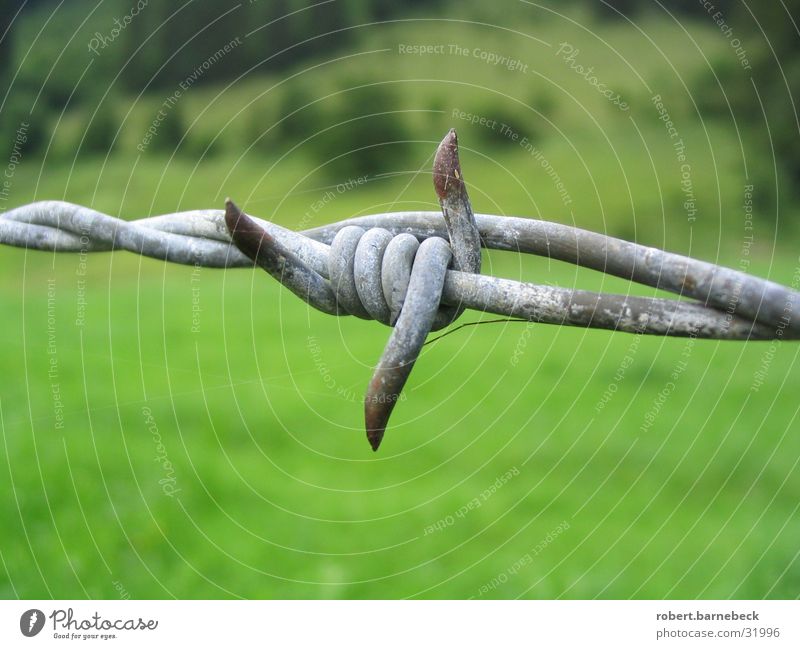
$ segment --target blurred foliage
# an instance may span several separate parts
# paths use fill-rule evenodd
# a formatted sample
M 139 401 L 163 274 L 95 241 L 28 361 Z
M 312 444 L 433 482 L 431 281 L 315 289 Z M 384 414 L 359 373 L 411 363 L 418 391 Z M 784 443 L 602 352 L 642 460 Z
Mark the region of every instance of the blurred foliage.
M 90 10 L 75 3 L 61 6 L 52 20 L 53 3 L 42 1 L 23 11 L 4 42 L 13 62 L 1 72 L 13 85 L 0 115 L 3 141 L 10 142 L 23 119 L 30 123 L 25 155 L 44 154 L 56 166 L 93 155 L 148 156 L 174 155 L 195 160 L 257 154 L 268 160 L 305 160 L 320 185 L 368 174 L 403 172 L 424 165 L 438 136 L 452 125 L 460 129 L 462 146 L 503 162 L 533 167 L 526 180 L 538 203 L 527 212 L 557 218 L 580 218 L 619 235 L 657 243 L 666 241 L 684 209 L 673 153 L 662 147 L 664 132 L 650 101 L 654 92 L 669 98 L 670 115 L 681 122 L 683 134 L 695 134 L 690 146 L 704 227 L 715 227 L 715 214 L 736 205 L 745 179 L 757 183 L 758 218 L 770 229 L 778 191 L 783 191 L 796 154 L 782 76 L 748 36 L 747 44 L 770 115 L 771 143 L 751 83 L 710 14 L 688 3 L 670 8 L 686 15 L 667 17 L 655 5 L 624 3 L 603 4 L 577 1 L 545 4 L 464 2 L 365 3 L 346 0 L 310 6 L 300 2 L 252 2 L 233 9 L 222 2 L 147 5 L 107 47 L 96 45 L 96 56 L 86 47 L 132 10 L 130 2 L 108 0 Z M 543 56 L 539 41 L 557 28 L 558 39 L 579 45 L 579 62 L 589 65 L 632 106 L 628 115 L 617 110 L 557 56 Z M 510 71 L 468 55 L 401 56 L 400 44 L 452 44 L 502 54 L 527 65 L 527 72 Z M 535 155 L 543 155 L 543 165 L 558 163 L 559 176 L 571 186 L 572 204 L 552 199 L 554 180 L 537 168 Z M 775 27 L 784 68 L 792 75 L 797 68 L 786 26 Z M 651 210 L 665 218 L 632 224 L 637 211 Z M 639 163 L 649 148 L 660 152 L 650 170 Z M 741 140 L 739 155 L 724 156 L 718 153 Z M 492 128 L 453 115 L 483 116 Z M 602 150 L 603 165 L 587 168 L 587 161 Z M 496 212 L 514 208 L 509 201 L 485 208 Z M 777 191 L 771 144 L 779 154 Z M 731 19 L 737 30 L 747 23 L 734 12 Z M 525 157 L 522 140 L 537 146 Z M 703 43 L 702 56 L 686 42 Z
M 389 113 L 403 107 L 403 89 L 373 86 L 353 92 L 350 102 L 330 101 L 324 93 L 380 82 L 384 77 L 355 58 L 331 73 L 315 74 L 305 72 L 340 52 L 393 44 L 394 19 L 426 21 L 460 12 L 468 14 L 473 24 L 523 20 L 531 9 L 523 4 L 407 0 L 403 2 L 348 0 L 310 4 L 297 0 L 253 1 L 236 8 L 217 0 L 178 4 L 152 2 L 136 14 L 131 0 L 107 0 L 89 9 L 80 3 L 55 4 L 45 1 L 27 3 L 0 45 L 6 64 L 0 71 L 0 88 L 9 90 L 0 114 L 0 140 L 11 143 L 22 120 L 31 123 L 26 150 L 39 153 L 50 145 L 52 155 L 73 155 L 81 141 L 85 152 L 107 152 L 111 146 L 130 153 L 144 136 L 124 131 L 148 126 L 154 116 L 134 115 L 153 98 L 168 96 L 194 75 L 188 95 L 203 88 L 220 88 L 246 79 L 278 77 L 284 80 L 268 100 L 237 107 L 245 115 L 222 136 L 181 105 L 160 127 L 149 151 L 171 151 L 183 138 L 182 154 L 214 154 L 251 145 L 267 154 L 309 138 L 306 146 L 332 175 L 360 173 L 386 158 L 376 143 L 426 137 L 411 120 Z M 718 0 L 713 7 L 734 30 L 752 57 L 752 75 L 744 73 L 729 48 L 711 50 L 707 70 L 694 70 L 692 97 L 705 116 L 734 117 L 745 138 L 766 157 L 773 146 L 786 179 L 795 185 L 800 175 L 796 100 L 800 77 L 796 27 L 778 3 L 741 3 Z M 544 2 L 541 8 L 554 14 L 582 12 L 586 21 L 593 15 L 627 28 L 628 20 L 661 12 L 657 5 L 626 0 L 595 2 Z M 551 114 L 565 103 L 541 86 L 515 104 L 489 97 L 476 108 L 483 114 L 492 114 L 521 134 L 531 123 L 526 105 Z M 725 46 L 711 12 L 692 0 L 670 3 L 671 20 L 685 24 L 689 17 Z M 491 130 L 475 129 L 475 144 L 507 146 L 509 141 Z M 431 94 L 428 101 L 433 110 L 447 110 L 446 93 Z M 85 130 L 84 134 L 52 133 L 62 124 Z M 341 124 L 357 118 L 359 126 L 350 138 Z M 391 147 L 401 163 L 408 156 L 408 146 Z M 2 14 L 8 24 L 16 14 L 13 1 Z M 791 0 L 786 7 L 797 14 L 800 2 Z M 239 40 L 219 61 L 219 50 Z M 316 135 L 308 131 L 308 124 L 318 124 Z M 424 71 L 423 61 L 416 61 L 415 71 Z M 54 30 L 70 38 L 53 38 Z M 384 110 L 385 117 L 366 117 Z M 760 96 L 755 97 L 751 75 Z M 437 30 L 440 41 L 447 30 Z M 484 42 L 485 31 L 474 43 Z M 753 174 L 764 173 L 754 164 Z
M 73 155 L 80 147 L 87 153 L 109 152 L 119 126 L 115 99 L 105 100 L 105 94 L 128 97 L 169 95 L 185 86 L 211 86 L 253 73 L 263 75 L 295 68 L 325 52 L 333 52 L 356 41 L 367 25 L 416 11 L 428 12 L 442 2 L 407 1 L 403 4 L 387 1 L 340 0 L 310 5 L 299 0 L 246 2 L 237 9 L 224 2 L 210 1 L 179 4 L 151 2 L 134 14 L 135 1 L 108 0 L 89 10 L 78 2 L 59 6 L 56 15 L 54 3 L 42 2 L 27 5 L 2 43 L 7 54 L 0 78 L 3 91 L 11 89 L 0 113 L 0 140 L 13 142 L 16 129 L 24 119 L 34 124 L 26 145 L 28 152 L 42 152 L 65 111 L 71 113 L 66 122 L 86 132 L 61 134 L 68 142 L 56 142 L 51 153 Z M 372 86 L 353 93 L 353 104 L 335 105 L 323 112 L 313 102 L 317 97 L 312 86 L 302 81 L 287 84 L 277 118 L 286 117 L 257 147 L 274 151 L 276 139 L 291 144 L 308 137 L 308 123 L 322 123 L 331 129 L 310 141 L 324 163 L 330 154 L 340 155 L 340 145 L 350 143 L 345 156 L 327 164 L 332 174 L 359 174 L 382 158 L 374 145 L 385 140 L 400 141 L 408 137 L 403 125 L 392 122 L 392 91 Z M 148 151 L 170 151 L 182 140 L 185 126 L 181 108 L 170 108 Z M 224 150 L 200 125 L 187 138 L 184 152 L 193 155 Z M 264 133 L 261 106 L 247 110 L 245 137 L 252 142 Z M 39 32 L 54 29 L 54 15 L 59 33 L 72 35 L 67 41 L 57 38 L 41 38 Z M 346 135 L 347 121 L 360 119 L 355 139 Z M 122 149 L 132 150 L 142 139 L 123 137 Z M 386 112 L 382 118 L 366 118 L 367 113 Z M 403 146 L 395 146 L 392 152 L 403 158 Z M 230 49 L 221 56 L 219 51 L 227 45 Z
M 609 19 L 617 19 L 622 16 L 635 17 L 643 11 L 654 10 L 656 2 L 642 2 L 642 0 L 603 0 L 592 4 L 598 16 Z M 701 17 L 708 14 L 708 10 L 697 0 L 671 0 L 668 4 L 661 4 L 664 8 L 674 15 L 697 17 Z M 714 0 L 711 4 L 714 8 L 713 12 L 729 13 L 732 8 L 738 4 L 737 0 Z
M 777 179 L 770 165 L 751 164 L 749 173 L 760 187 L 775 187 L 771 194 L 773 207 L 780 198 L 793 202 L 800 199 L 800 121 L 800 60 L 796 19 L 800 14 L 800 0 L 786 0 L 780 3 L 734 3 L 721 18 L 731 30 L 726 51 L 711 59 L 708 67 L 698 70 L 693 85 L 700 111 L 705 118 L 732 121 L 739 129 L 749 151 L 762 151 L 765 158 L 775 157 L 778 165 Z
M 741 76 L 733 83 L 738 96 L 737 109 L 747 111 L 747 106 L 751 107 L 751 111 L 744 114 L 751 127 L 765 131 L 789 177 L 790 186 L 797 191 L 800 186 L 800 122 L 797 117 L 800 112 L 800 49 L 798 45 L 798 29 L 795 21 L 800 14 L 800 0 L 784 0 L 780 5 L 775 3 L 756 3 L 751 9 L 753 15 L 750 22 L 745 21 L 749 17 L 742 8 L 739 12 L 743 23 L 749 25 L 749 40 L 760 42 L 753 63 L 752 79 L 759 96 L 754 98 L 752 84 Z M 743 99 L 748 91 L 752 94 L 747 100 Z

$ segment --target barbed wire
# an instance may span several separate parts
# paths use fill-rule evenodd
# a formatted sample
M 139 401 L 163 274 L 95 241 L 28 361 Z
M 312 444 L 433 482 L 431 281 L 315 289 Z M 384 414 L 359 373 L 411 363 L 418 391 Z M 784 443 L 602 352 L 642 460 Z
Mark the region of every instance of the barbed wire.
M 437 150 L 433 177 L 442 212 L 412 211 L 363 216 L 300 232 L 245 214 L 229 200 L 225 210 L 195 210 L 127 221 L 78 205 L 60 201 L 43 201 L 8 210 L 0 220 L 0 243 L 35 250 L 84 253 L 123 250 L 169 262 L 215 268 L 261 267 L 303 300 L 324 313 L 374 319 L 394 328 L 368 389 L 364 404 L 367 433 L 373 449 L 378 448 L 390 415 L 428 333 L 454 322 L 466 308 L 540 323 L 586 327 L 641 334 L 732 340 L 799 339 L 800 335 L 800 293 L 779 284 L 724 267 L 558 223 L 524 218 L 473 214 L 460 167 L 456 134 L 452 128 Z M 527 283 L 480 274 L 480 247 L 542 256 L 579 265 L 688 298 L 692 301 L 605 293 Z
M 477 214 L 476 220 L 483 247 L 539 255 L 575 264 L 697 300 L 715 309 L 688 302 L 620 296 L 505 280 L 500 284 L 487 275 L 484 280 L 460 277 L 456 271 L 449 271 L 443 302 L 459 301 L 465 287 L 481 295 L 492 285 L 505 285 L 520 292 L 513 314 L 499 302 L 494 304 L 484 297 L 463 296 L 471 308 L 517 317 L 531 314 L 534 321 L 657 335 L 694 335 L 705 338 L 742 339 L 769 339 L 777 337 L 797 338 L 798 293 L 780 285 L 730 269 L 561 224 L 531 219 Z M 58 252 L 105 252 L 120 249 L 164 261 L 213 268 L 253 267 L 253 261 L 231 244 L 222 209 L 193 210 L 130 221 L 122 220 L 82 206 L 60 201 L 41 201 L 9 210 L 0 219 L 0 244 L 35 250 Z M 408 211 L 359 217 L 296 233 L 271 222 L 251 217 L 258 225 L 319 272 L 326 274 L 327 256 L 335 234 L 345 227 L 382 228 L 394 235 L 408 233 L 418 239 L 447 236 L 441 214 L 427 211 Z M 607 309 L 610 301 L 630 308 L 610 312 L 579 315 L 568 306 L 594 302 L 597 310 Z M 642 313 L 651 315 L 647 323 L 638 322 Z M 755 325 L 747 318 L 755 318 L 761 326 Z M 543 307 L 534 313 L 533 306 Z

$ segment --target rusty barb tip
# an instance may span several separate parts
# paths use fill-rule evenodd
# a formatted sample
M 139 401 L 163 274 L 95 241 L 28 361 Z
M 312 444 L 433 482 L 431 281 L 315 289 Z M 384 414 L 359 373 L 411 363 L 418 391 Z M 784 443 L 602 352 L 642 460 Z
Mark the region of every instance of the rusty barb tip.
M 376 397 L 382 393 L 382 388 L 386 388 L 387 369 L 377 369 L 368 386 L 364 403 L 365 423 L 367 438 L 373 451 L 377 451 L 383 439 L 390 415 L 396 402 L 394 399 L 384 400 Z M 390 379 L 395 377 L 396 373 L 389 369 L 388 374 Z
M 456 130 L 451 128 L 440 143 L 435 156 L 433 168 L 433 181 L 435 190 L 440 200 L 444 200 L 455 191 L 460 191 L 463 185 L 463 177 L 461 170 L 458 152 L 458 140 Z
M 257 223 L 242 211 L 230 198 L 226 198 L 225 203 L 225 222 L 231 236 L 238 247 L 247 254 L 249 249 L 252 253 L 252 246 L 256 243 L 260 244 L 262 239 L 272 243 L 272 239 L 268 233 Z
M 383 436 L 383 431 L 368 431 L 367 437 L 373 452 L 377 452 L 381 443 Z
M 241 211 L 235 203 L 228 197 L 225 198 L 225 220 L 228 230 L 233 233 L 242 215 Z
M 225 213 L 224 218 L 227 229 L 235 246 L 255 262 L 261 265 L 260 258 L 268 251 L 264 249 L 277 246 L 272 237 L 256 222 L 245 214 L 229 197 L 225 199 Z

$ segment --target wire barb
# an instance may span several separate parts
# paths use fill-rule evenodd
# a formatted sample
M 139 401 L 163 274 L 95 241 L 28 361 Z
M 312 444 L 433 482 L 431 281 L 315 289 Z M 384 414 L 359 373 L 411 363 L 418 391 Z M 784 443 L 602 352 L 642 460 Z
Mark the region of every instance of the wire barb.
M 481 262 L 480 239 L 461 170 L 456 132 L 451 128 L 438 147 L 433 166 L 433 184 L 439 197 L 448 234 L 449 243 L 438 237 L 426 238 L 416 252 L 401 312 L 368 388 L 365 400 L 365 421 L 368 439 L 373 451 L 377 451 L 394 407 L 434 323 L 434 318 L 441 302 L 443 286 L 451 259 L 456 269 L 479 274 Z M 456 320 L 464 310 L 460 307 L 443 312 L 447 324 Z

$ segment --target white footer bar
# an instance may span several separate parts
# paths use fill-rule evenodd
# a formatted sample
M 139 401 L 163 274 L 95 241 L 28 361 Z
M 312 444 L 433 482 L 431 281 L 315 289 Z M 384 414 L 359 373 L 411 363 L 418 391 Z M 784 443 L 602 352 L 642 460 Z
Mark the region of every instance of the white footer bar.
M 227 649 L 253 646 L 379 648 L 457 647 L 540 646 L 550 642 L 553 646 L 674 647 L 687 646 L 800 647 L 800 601 L 331 601 L 33 601 L 0 601 L 0 647 L 91 646 L 174 648 L 197 642 L 205 646 L 224 643 Z

